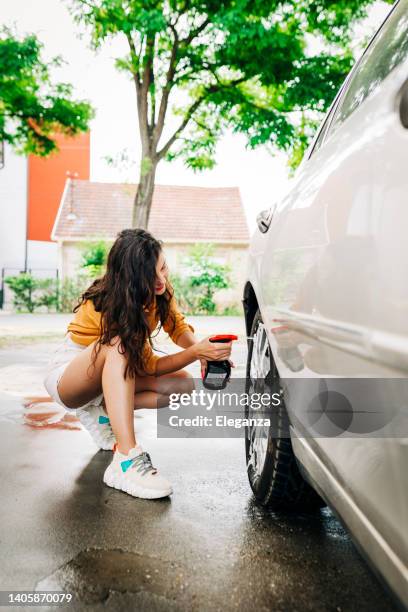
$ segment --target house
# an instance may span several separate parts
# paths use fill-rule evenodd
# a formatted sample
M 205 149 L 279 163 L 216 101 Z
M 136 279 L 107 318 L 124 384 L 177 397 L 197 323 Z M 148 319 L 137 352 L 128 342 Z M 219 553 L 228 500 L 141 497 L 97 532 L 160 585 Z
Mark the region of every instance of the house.
M 45 158 L 17 155 L 8 143 L 0 143 L 0 270 L 2 282 L 0 288 L 0 309 L 3 305 L 4 277 L 17 274 L 21 271 L 32 270 L 34 275 L 52 277 L 56 275 L 58 259 L 57 246 L 51 239 L 51 232 L 59 206 L 67 175 L 76 176 L 82 179 L 88 179 L 90 174 L 90 132 L 75 137 L 55 136 L 59 150 Z M 5 302 L 9 303 L 12 296 L 8 295 Z
M 234 288 L 220 292 L 217 301 L 225 305 L 235 303 L 241 299 L 249 237 L 248 227 L 238 187 L 221 188 L 156 185 L 154 193 L 148 229 L 152 234 L 163 241 L 167 259 L 170 269 L 183 274 L 183 265 L 189 249 L 196 243 L 213 243 L 215 260 L 230 265 Z M 75 276 L 80 264 L 82 242 L 103 239 L 113 241 L 120 230 L 131 227 L 132 208 L 137 186 L 133 184 L 105 183 L 68 179 L 64 191 L 51 236 L 58 246 L 58 267 L 61 278 Z

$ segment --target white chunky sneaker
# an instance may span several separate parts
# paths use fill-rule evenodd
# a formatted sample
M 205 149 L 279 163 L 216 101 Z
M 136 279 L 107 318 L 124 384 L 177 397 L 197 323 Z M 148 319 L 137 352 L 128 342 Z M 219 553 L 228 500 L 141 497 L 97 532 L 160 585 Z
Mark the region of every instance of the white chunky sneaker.
M 99 448 L 105 450 L 112 450 L 116 441 L 114 434 L 111 427 L 110 421 L 103 409 L 102 405 L 91 405 L 85 409 L 77 409 L 77 415 L 81 423 L 89 433 Z
M 115 449 L 112 462 L 105 471 L 103 479 L 104 483 L 111 487 L 121 490 L 133 496 L 148 499 L 155 499 L 165 497 L 172 493 L 172 488 L 169 482 L 158 474 L 157 469 L 152 466 L 151 460 L 149 454 L 143 450 L 139 445 L 129 450 L 127 455 L 121 453 Z

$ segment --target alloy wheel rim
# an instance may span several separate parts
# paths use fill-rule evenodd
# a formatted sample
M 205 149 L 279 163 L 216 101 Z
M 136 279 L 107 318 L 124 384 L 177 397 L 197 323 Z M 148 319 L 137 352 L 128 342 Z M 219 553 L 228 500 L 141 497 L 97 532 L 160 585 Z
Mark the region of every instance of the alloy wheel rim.
M 269 393 L 270 391 L 266 380 L 271 371 L 270 348 L 264 324 L 260 322 L 253 336 L 253 345 L 249 376 L 249 393 Z M 269 434 L 269 427 L 265 425 L 249 425 L 247 432 L 249 441 L 248 452 L 248 469 L 253 471 L 256 480 L 261 476 L 265 463 L 267 454 Z M 248 418 L 258 418 L 265 415 L 260 411 L 251 407 L 251 402 L 249 402 L 248 411 Z

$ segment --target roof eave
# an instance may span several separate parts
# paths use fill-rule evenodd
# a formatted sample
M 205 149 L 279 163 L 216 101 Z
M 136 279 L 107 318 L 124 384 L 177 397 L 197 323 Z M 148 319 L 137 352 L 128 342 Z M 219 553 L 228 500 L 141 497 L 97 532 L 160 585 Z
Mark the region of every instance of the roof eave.
M 195 238 L 187 239 L 179 238 L 175 239 L 171 238 L 161 238 L 161 241 L 165 244 L 184 244 L 207 243 L 221 244 L 244 245 L 249 245 L 249 239 L 193 239 Z M 73 243 L 83 241 L 98 241 L 102 239 L 114 241 L 116 236 L 103 236 L 97 237 L 93 236 L 89 237 L 85 235 L 76 237 L 59 235 L 55 235 L 55 239 L 59 242 L 71 242 Z
M 65 183 L 63 193 L 60 202 L 56 217 L 54 223 L 50 236 L 52 241 L 57 241 L 61 238 L 57 235 L 56 231 L 62 211 L 65 201 L 66 196 L 68 191 L 70 178 L 69 180 L 68 178 Z

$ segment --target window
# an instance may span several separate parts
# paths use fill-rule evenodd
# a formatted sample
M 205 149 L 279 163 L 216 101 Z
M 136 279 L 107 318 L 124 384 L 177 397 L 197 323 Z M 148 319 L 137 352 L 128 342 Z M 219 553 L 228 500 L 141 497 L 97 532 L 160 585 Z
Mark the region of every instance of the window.
M 330 130 L 330 134 L 342 124 L 364 101 L 369 95 L 373 93 L 392 70 L 405 60 L 408 54 L 408 0 L 400 0 L 374 38 L 362 57 L 353 74 L 348 88 L 339 105 Z
M 329 127 L 333 116 L 336 110 L 338 101 L 342 91 L 344 87 L 344 84 L 336 96 L 335 100 L 334 100 L 330 109 L 326 116 L 321 128 L 309 157 L 310 158 L 315 152 L 319 150 L 324 140 Z

